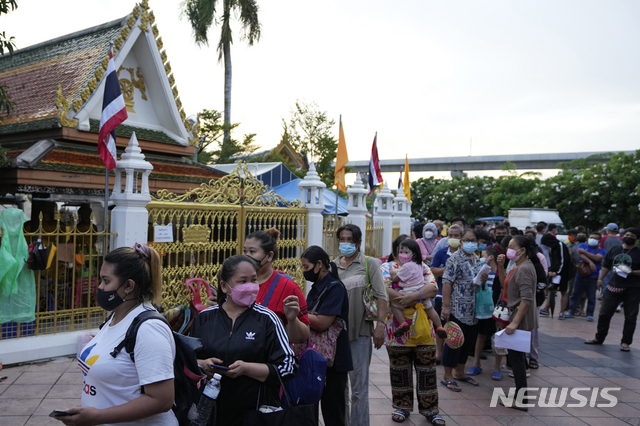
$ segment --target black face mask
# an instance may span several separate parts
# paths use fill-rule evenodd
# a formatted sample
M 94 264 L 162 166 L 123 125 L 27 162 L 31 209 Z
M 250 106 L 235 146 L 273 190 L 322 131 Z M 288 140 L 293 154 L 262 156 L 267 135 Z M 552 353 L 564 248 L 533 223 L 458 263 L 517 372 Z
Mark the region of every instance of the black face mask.
M 632 237 L 624 237 L 623 240 L 626 245 L 631 246 L 635 246 L 637 239 Z
M 247 255 L 245 255 L 249 257 L 255 261 L 259 268 L 262 268 L 264 266 L 262 262 L 265 260 L 268 255 L 267 253 L 261 260 L 257 260 L 257 259 L 251 256 Z
M 96 294 L 96 301 L 98 305 L 102 308 L 107 311 L 112 311 L 123 303 L 126 300 L 122 298 L 117 294 L 117 291 L 120 287 L 118 289 L 110 291 L 106 291 L 98 288 Z
M 586 236 L 578 236 L 576 239 L 577 241 L 582 243 L 587 241 L 587 240 Z
M 319 270 L 316 274 L 315 269 L 315 264 L 312 269 L 303 272 L 303 277 L 304 275 L 305 280 L 315 283 L 318 279 L 320 274 Z

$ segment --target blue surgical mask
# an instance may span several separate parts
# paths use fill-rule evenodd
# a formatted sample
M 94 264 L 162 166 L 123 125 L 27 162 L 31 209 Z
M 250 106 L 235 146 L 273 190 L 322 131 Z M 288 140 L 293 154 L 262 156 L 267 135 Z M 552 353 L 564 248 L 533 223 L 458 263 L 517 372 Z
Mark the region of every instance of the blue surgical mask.
M 600 242 L 596 239 L 590 238 L 588 240 L 588 245 L 592 247 L 594 247 L 598 245 L 599 243 Z
M 478 245 L 478 249 L 481 250 L 481 251 L 486 249 L 487 248 L 487 244 L 481 243 L 479 244 Z
M 339 246 L 339 250 L 344 256 L 349 257 L 353 255 L 356 251 L 356 245 L 353 243 L 340 243 Z
M 481 265 L 487 264 L 486 263 L 486 258 L 480 258 L 478 263 Z
M 468 254 L 474 253 L 478 248 L 478 244 L 474 242 L 467 242 L 463 243 L 463 250 Z

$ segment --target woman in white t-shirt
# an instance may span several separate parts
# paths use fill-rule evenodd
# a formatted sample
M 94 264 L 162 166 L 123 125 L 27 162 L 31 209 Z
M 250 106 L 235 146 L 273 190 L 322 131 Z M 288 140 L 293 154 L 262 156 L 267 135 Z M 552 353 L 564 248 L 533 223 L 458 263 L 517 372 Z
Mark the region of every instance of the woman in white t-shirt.
M 173 363 L 175 356 L 175 345 L 171 330 L 164 322 L 150 320 L 141 324 L 134 349 L 135 363 L 124 349 L 115 358 L 110 354 L 119 343 L 123 341 L 127 330 L 135 317 L 145 310 L 152 310 L 151 301 L 159 301 L 161 296 L 161 279 L 162 269 L 158 252 L 144 244 L 137 243 L 133 248 L 119 248 L 106 255 L 100 273 L 101 282 L 97 290 L 96 301 L 103 309 L 114 312 L 98 333 L 81 352 L 78 358 L 79 365 L 84 375 L 84 383 L 81 398 L 82 407 L 66 409 L 70 415 L 55 417 L 66 425 L 78 426 L 104 424 L 177 426 L 178 422 L 171 408 L 174 401 L 174 382 Z

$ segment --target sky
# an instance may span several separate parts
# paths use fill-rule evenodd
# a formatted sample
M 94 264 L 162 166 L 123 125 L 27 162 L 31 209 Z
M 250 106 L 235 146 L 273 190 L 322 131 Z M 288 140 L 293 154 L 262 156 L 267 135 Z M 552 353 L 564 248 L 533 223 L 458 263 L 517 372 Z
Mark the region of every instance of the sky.
M 282 134 L 282 118 L 287 119 L 297 99 L 315 103 L 337 122 L 341 114 L 350 160 L 368 160 L 374 133 L 378 131 L 378 148 L 381 159 L 460 156 L 470 155 L 633 150 L 639 148 L 640 119 L 640 3 L 636 0 L 490 0 L 406 0 L 399 2 L 373 0 L 273 1 L 258 0 L 262 30 L 260 42 L 251 47 L 241 40 L 239 25 L 232 26 L 236 37 L 231 52 L 233 73 L 231 121 L 240 123 L 237 133 L 257 133 L 257 142 L 264 148 L 276 147 Z M 189 23 L 180 17 L 179 1 L 150 0 L 187 116 L 206 108 L 224 110 L 224 68 L 217 60 L 218 26 L 210 28 L 210 46 L 196 46 Z M 0 19 L 0 30 L 14 36 L 19 49 L 128 15 L 135 3 L 129 0 L 18 0 L 19 8 Z M 384 174 L 392 189 L 396 187 L 398 174 Z

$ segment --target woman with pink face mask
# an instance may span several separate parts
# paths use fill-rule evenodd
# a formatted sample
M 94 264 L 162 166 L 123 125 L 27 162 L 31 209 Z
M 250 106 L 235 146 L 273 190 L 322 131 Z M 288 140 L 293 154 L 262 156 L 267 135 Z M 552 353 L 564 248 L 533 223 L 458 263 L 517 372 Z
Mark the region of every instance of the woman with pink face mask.
M 204 310 L 196 317 L 193 327 L 192 336 L 202 339 L 203 348 L 198 355 L 198 362 L 210 378 L 215 373 L 222 375 L 221 390 L 217 400 L 217 424 L 233 426 L 242 424 L 244 416 L 250 411 L 255 410 L 257 405 L 279 406 L 279 391 L 280 379 L 284 382 L 292 378 L 294 374 L 295 357 L 282 322 L 274 312 L 255 302 L 259 289 L 257 282 L 257 265 L 250 257 L 243 255 L 234 255 L 225 260 L 219 273 L 218 294 L 219 304 Z

